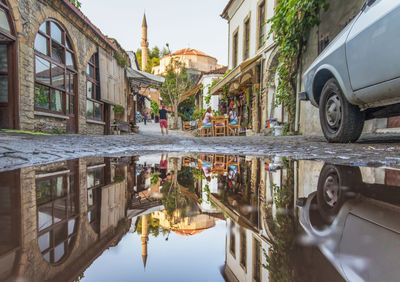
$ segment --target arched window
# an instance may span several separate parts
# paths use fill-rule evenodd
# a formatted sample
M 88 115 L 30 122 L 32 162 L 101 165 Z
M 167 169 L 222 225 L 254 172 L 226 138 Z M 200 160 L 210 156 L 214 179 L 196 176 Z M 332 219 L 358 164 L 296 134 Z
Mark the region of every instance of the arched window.
M 54 263 L 58 263 L 70 253 L 72 246 L 77 234 L 78 219 L 79 215 L 78 204 L 78 187 L 79 183 L 77 178 L 76 167 L 70 166 L 72 170 L 62 170 L 58 172 L 39 174 L 36 175 L 36 190 L 37 206 L 38 242 L 39 248 L 47 262 Z M 75 165 L 77 163 L 71 162 Z
M 16 51 L 15 44 L 16 38 L 13 23 L 7 3 L 5 0 L 0 0 L 0 128 L 13 128 L 17 127 L 16 103 L 17 99 L 16 82 Z
M 96 52 L 90 59 L 87 68 L 87 111 L 86 109 L 87 114 L 87 118 L 101 121 L 103 118 L 103 104 L 100 100 L 100 94 L 99 71 L 99 64 L 98 55 Z
M 46 20 L 40 27 L 34 43 L 35 53 L 35 110 L 46 111 L 67 115 L 74 115 L 75 108 L 76 80 L 76 75 L 75 58 L 73 50 L 66 32 L 58 23 L 53 20 Z

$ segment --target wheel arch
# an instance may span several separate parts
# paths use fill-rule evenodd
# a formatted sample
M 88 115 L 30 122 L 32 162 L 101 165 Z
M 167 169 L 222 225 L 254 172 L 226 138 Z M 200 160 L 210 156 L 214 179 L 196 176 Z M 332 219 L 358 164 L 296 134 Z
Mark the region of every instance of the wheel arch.
M 321 94 L 326 82 L 332 78 L 336 79 L 343 93 L 346 98 L 348 97 L 346 89 L 344 86 L 344 83 L 339 73 L 333 66 L 329 65 L 321 65 L 317 70 L 314 77 L 312 89 L 313 91 L 313 97 L 315 102 L 319 105 Z

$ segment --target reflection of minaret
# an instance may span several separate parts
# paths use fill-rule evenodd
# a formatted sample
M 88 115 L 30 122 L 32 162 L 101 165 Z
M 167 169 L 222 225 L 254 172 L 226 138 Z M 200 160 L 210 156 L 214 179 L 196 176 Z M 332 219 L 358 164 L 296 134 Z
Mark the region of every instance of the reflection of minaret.
M 147 66 L 148 54 L 148 48 L 149 44 L 147 40 L 147 26 L 146 15 L 144 14 L 142 25 L 142 40 L 141 44 L 142 50 L 142 71 L 146 71 L 145 70 Z
M 148 235 L 148 220 L 146 215 L 145 215 L 143 216 L 142 217 L 142 234 L 141 238 L 142 244 L 142 256 L 143 260 L 144 268 L 146 267 L 147 257 L 147 246 L 149 238 Z

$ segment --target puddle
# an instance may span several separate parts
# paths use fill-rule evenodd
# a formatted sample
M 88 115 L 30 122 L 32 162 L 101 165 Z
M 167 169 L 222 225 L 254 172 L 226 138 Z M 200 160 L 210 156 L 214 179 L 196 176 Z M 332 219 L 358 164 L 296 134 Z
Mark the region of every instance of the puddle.
M 342 281 L 397 281 L 400 274 L 397 264 L 400 258 L 400 170 L 391 168 L 354 167 L 311 161 L 233 155 L 177 154 L 170 153 L 118 158 L 93 157 L 26 168 L 0 173 L 0 281 Z

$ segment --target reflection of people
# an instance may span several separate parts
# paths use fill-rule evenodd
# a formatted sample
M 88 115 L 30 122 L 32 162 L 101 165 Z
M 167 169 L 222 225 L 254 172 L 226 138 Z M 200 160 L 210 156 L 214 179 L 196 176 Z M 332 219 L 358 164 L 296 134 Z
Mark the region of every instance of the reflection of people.
M 168 111 L 166 110 L 164 105 L 162 105 L 162 109 L 160 110 L 159 111 L 159 121 L 162 135 L 164 136 L 164 129 L 165 127 L 167 137 L 168 135 Z
M 162 153 L 162 154 L 159 167 L 160 177 L 161 182 L 164 182 L 168 175 L 167 173 L 168 167 L 168 152 L 166 155 L 164 160 L 164 153 Z
M 212 173 L 211 170 L 211 163 L 209 162 L 202 162 L 202 169 L 207 181 L 210 182 L 211 180 Z
M 230 165 L 229 167 L 228 178 L 229 180 L 228 185 L 229 189 L 237 190 L 235 189 L 238 188 L 238 169 L 237 165 Z

